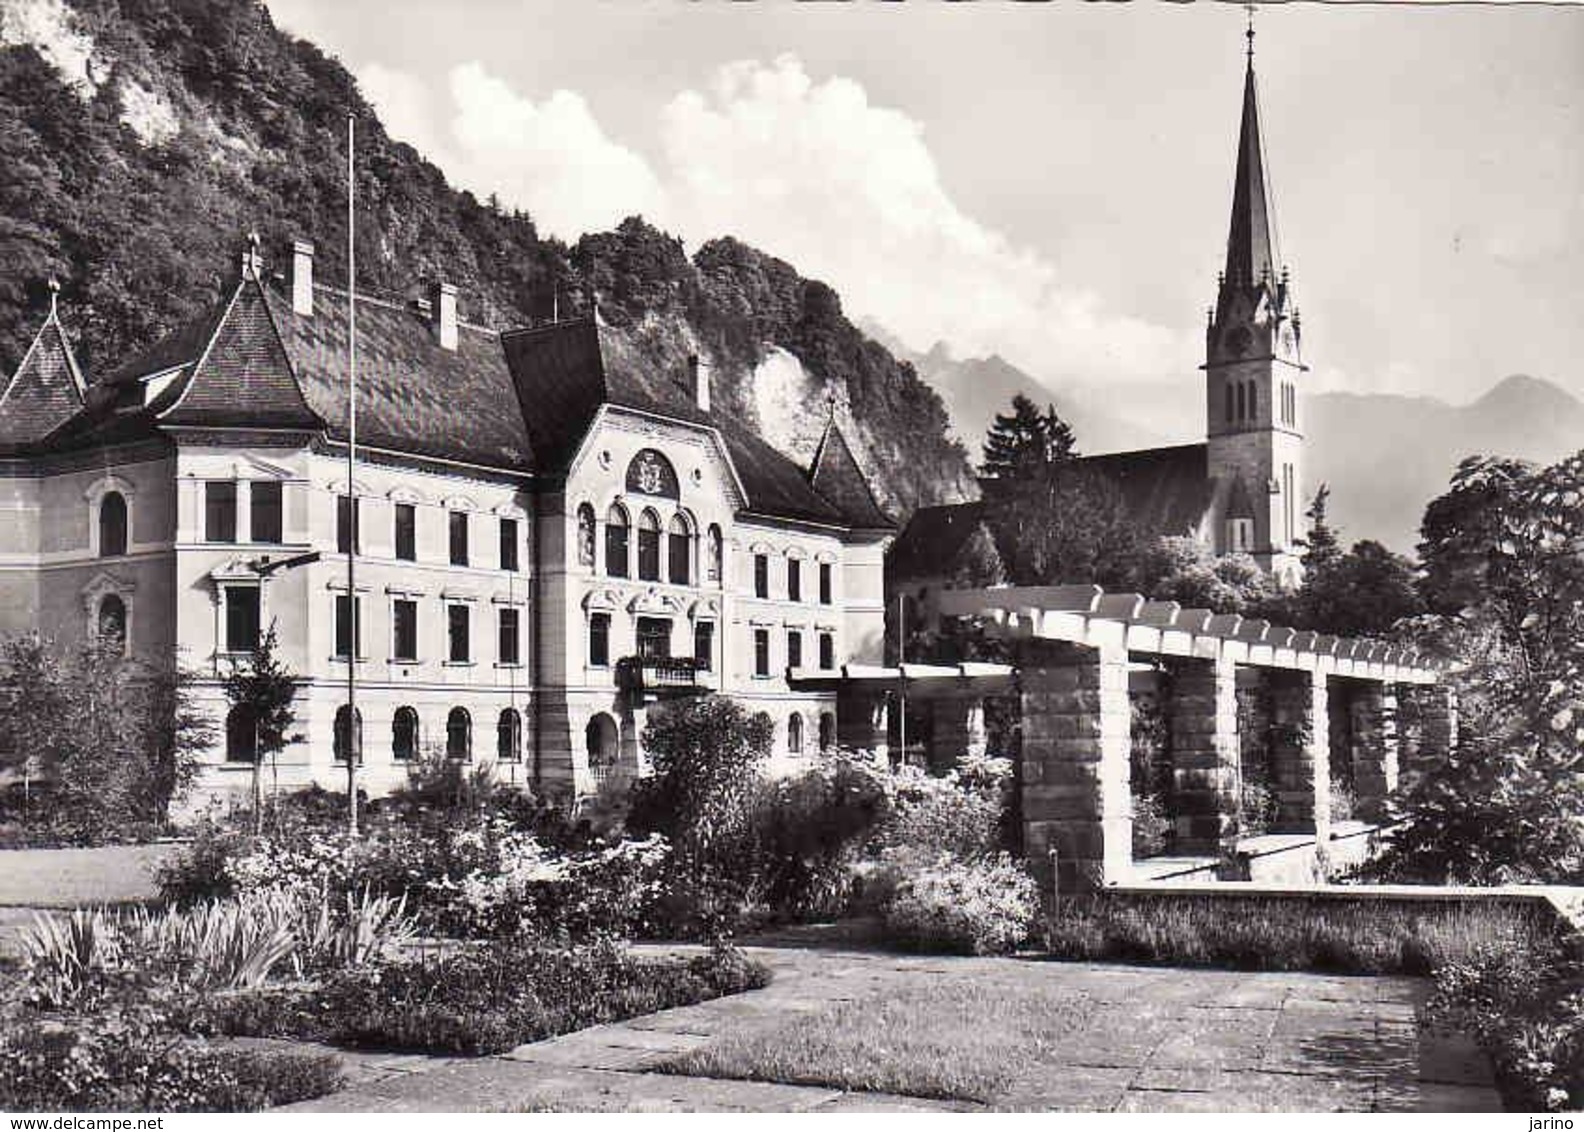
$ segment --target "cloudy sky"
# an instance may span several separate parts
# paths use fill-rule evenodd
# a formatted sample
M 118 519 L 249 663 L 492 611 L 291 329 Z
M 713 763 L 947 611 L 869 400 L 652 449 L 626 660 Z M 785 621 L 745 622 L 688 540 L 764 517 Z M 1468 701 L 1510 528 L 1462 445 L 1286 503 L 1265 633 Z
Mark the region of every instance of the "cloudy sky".
M 1224 248 L 1243 64 L 1243 9 L 1227 4 L 693 4 L 606 0 L 267 0 L 277 22 L 337 56 L 354 71 L 392 133 L 425 151 L 456 183 L 529 210 L 544 228 L 569 240 L 638 212 L 696 246 L 716 234 L 734 234 L 837 286 L 851 315 L 873 318 L 918 350 L 943 339 L 960 357 L 997 352 L 1049 383 L 1197 381 L 1203 322 Z M 1469 401 L 1507 373 L 1527 372 L 1584 392 L 1584 8 L 1281 4 L 1259 12 L 1256 65 L 1283 254 L 1292 268 L 1317 387 L 1422 393 Z

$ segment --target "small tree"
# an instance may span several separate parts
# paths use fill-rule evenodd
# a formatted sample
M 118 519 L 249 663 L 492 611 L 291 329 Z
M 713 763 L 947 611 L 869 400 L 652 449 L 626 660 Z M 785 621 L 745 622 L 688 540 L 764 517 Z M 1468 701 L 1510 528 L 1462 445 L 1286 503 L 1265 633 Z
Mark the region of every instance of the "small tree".
M 1324 573 L 1334 565 L 1341 556 L 1341 546 L 1336 533 L 1329 524 L 1327 515 L 1330 490 L 1328 484 L 1322 483 L 1305 514 L 1310 524 L 1302 544 L 1305 548 L 1301 560 L 1305 570 L 1306 577 Z
M 295 722 L 293 707 L 296 691 L 296 676 L 278 660 L 276 630 L 273 623 L 244 661 L 234 663 L 222 682 L 225 694 L 234 711 L 240 710 L 253 725 L 255 738 L 251 788 L 254 833 L 262 831 L 262 767 L 267 756 L 274 770 L 279 752 L 297 738 L 288 734 Z
M 1137 591 L 1157 600 L 1177 602 L 1185 608 L 1209 609 L 1219 613 L 1243 613 L 1267 603 L 1274 595 L 1269 577 L 1250 556 L 1243 554 L 1216 556 L 1199 540 L 1186 536 L 1164 536 L 1149 544 L 1140 555 L 1129 585 Z

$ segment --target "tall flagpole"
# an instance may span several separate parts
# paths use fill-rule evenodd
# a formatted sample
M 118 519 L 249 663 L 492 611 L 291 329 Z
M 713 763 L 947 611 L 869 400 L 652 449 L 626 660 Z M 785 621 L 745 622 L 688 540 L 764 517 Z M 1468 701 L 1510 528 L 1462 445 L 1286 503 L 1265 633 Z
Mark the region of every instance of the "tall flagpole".
M 348 112 L 347 188 L 348 320 L 349 325 L 347 411 L 348 432 L 347 443 L 348 548 L 347 559 L 348 641 L 347 674 L 347 711 L 348 725 L 344 751 L 347 763 L 348 827 L 351 836 L 356 837 L 358 832 L 357 764 L 360 753 L 360 730 L 357 726 L 356 690 L 356 668 L 358 648 L 358 606 L 354 584 L 356 555 L 360 524 L 355 486 L 357 329 L 356 325 L 355 224 L 355 117 Z

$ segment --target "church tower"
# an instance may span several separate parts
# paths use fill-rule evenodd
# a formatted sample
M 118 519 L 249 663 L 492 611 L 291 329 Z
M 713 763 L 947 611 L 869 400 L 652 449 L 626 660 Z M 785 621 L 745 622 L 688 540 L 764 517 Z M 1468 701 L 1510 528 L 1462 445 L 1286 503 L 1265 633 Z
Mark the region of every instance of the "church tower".
M 1261 138 L 1253 57 L 1253 31 L 1251 23 L 1226 261 L 1207 329 L 1205 367 L 1209 475 L 1215 483 L 1213 544 L 1217 553 L 1247 552 L 1276 577 L 1295 583 L 1300 571 L 1297 542 L 1303 534 L 1302 424 L 1300 394 L 1306 369 L 1300 354 L 1300 323 L 1287 270 L 1281 260 Z

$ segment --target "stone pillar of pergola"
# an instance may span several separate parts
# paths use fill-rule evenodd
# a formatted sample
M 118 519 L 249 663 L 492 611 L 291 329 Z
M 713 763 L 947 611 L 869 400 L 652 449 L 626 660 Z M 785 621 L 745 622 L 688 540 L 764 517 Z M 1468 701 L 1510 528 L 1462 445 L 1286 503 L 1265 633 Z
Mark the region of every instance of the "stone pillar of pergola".
M 1130 727 L 1126 649 L 1120 645 L 1084 647 L 1051 642 L 1028 642 L 1021 655 L 1022 743 L 1022 810 L 1025 854 L 1029 867 L 1048 891 L 1054 877 L 1061 891 L 1087 891 L 1126 878 L 1131 866 L 1132 826 L 1129 786 Z
M 1276 829 L 1281 832 L 1314 833 L 1318 844 L 1324 846 L 1330 834 L 1330 780 L 1328 694 L 1325 674 L 1308 670 L 1284 671 L 1272 669 L 1268 675 L 1273 721 L 1272 758 L 1277 798 Z
M 1350 716 L 1351 758 L 1356 799 L 1355 817 L 1360 820 L 1377 823 L 1386 820 L 1386 800 L 1399 787 L 1399 751 L 1397 689 L 1394 684 L 1349 682 L 1345 684 Z
M 1177 852 L 1223 856 L 1234 849 L 1238 828 L 1239 743 L 1236 694 L 1236 664 L 1226 657 L 1203 660 L 1185 660 L 1174 662 L 1170 696 L 1167 701 L 1173 775 L 1172 805 Z
M 1419 774 L 1431 771 L 1442 764 L 1457 747 L 1459 706 L 1455 690 L 1445 684 L 1416 689 L 1421 730 L 1415 769 Z
M 870 751 L 882 758 L 889 754 L 889 740 L 888 736 L 889 714 L 888 694 L 885 690 L 871 686 L 844 685 L 838 689 L 837 718 L 837 739 L 840 747 L 854 751 Z
M 928 759 L 931 770 L 943 771 L 954 766 L 964 757 L 982 757 L 988 750 L 983 698 L 966 696 L 948 696 L 930 701 L 932 720 L 929 741 Z

